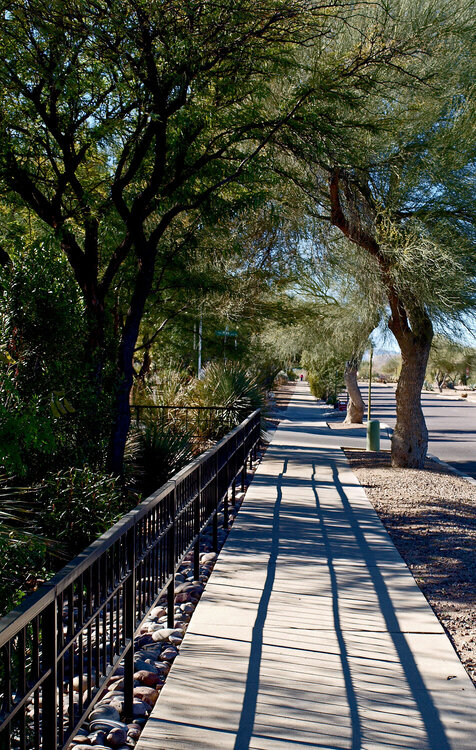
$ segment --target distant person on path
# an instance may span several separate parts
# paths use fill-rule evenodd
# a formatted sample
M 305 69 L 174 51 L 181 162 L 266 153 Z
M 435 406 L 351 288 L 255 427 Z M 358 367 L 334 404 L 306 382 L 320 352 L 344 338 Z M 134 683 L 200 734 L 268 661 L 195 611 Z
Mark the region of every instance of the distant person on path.
M 301 372 L 300 379 L 302 382 L 303 380 L 303 375 Z

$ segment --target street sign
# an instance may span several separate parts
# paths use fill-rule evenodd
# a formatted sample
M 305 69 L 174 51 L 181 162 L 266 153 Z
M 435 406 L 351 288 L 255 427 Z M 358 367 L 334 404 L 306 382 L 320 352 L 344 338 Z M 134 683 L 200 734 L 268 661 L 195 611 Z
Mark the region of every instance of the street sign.
M 239 332 L 235 331 L 229 331 L 226 330 L 222 331 L 215 331 L 216 336 L 227 337 L 237 337 Z

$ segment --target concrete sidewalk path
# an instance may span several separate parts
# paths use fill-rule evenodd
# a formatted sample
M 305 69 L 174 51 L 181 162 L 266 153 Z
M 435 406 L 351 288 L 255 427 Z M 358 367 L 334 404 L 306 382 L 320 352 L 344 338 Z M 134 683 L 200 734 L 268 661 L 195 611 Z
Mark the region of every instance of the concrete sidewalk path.
M 311 396 L 306 383 L 299 383 L 282 422 L 279 426 L 247 492 L 245 500 L 189 626 L 182 648 L 135 750 L 314 750 L 373 750 L 388 748 L 447 750 L 476 749 L 476 692 L 449 640 L 404 563 L 340 450 L 340 443 L 365 445 L 364 433 L 329 430 L 323 418 L 323 410 Z

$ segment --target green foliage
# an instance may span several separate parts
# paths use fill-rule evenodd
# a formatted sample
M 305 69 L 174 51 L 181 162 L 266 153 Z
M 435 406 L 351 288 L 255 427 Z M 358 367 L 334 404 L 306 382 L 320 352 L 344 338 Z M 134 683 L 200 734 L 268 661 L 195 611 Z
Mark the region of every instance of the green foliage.
M 140 493 L 146 497 L 156 491 L 172 476 L 191 461 L 194 456 L 192 436 L 176 426 L 156 423 L 147 425 L 141 429 L 135 431 L 130 435 L 127 452 L 129 463 L 128 469 Z
M 47 459 L 56 449 L 56 443 L 53 426 L 53 419 L 46 400 L 33 393 L 23 399 L 16 387 L 15 368 L 11 365 L 0 364 L 0 465 L 6 474 L 24 478 L 30 472 L 34 460 L 39 461 Z
M 36 588 L 46 577 L 45 561 L 46 543 L 36 536 L 21 534 L 11 531 L 7 534 L 0 534 L 0 616 L 15 608 L 28 593 Z
M 318 374 L 312 371 L 308 371 L 307 377 L 312 395 L 316 398 L 320 400 L 326 400 L 327 396 L 327 385 L 321 378 Z
M 232 427 L 237 425 L 256 409 L 264 407 L 264 394 L 259 382 L 258 377 L 251 374 L 238 364 L 233 362 L 226 363 L 212 362 L 205 369 L 202 380 L 196 381 L 192 394 L 194 402 L 202 406 L 216 406 L 227 407 L 228 411 L 226 416 L 217 415 L 212 428 L 210 435 L 221 435 Z
M 0 338 L 0 462 L 8 473 L 38 481 L 49 470 L 55 470 L 65 465 L 78 465 L 88 461 L 97 465 L 104 464 L 105 449 L 111 428 L 110 395 L 107 390 L 110 367 L 103 370 L 102 389 L 92 381 L 91 372 L 94 365 L 88 358 L 85 341 L 86 329 L 83 304 L 73 274 L 55 242 L 51 239 L 17 246 L 10 265 L 1 271 L 0 315 L 2 322 Z
M 39 508 L 39 525 L 44 534 L 58 543 L 61 547 L 65 556 L 70 559 L 77 554 L 112 525 L 125 513 L 130 509 L 130 502 L 126 499 L 115 478 L 92 470 L 86 467 L 82 469 L 71 468 L 47 475 L 38 489 L 37 500 Z
M 388 379 L 394 382 L 398 380 L 401 368 L 401 357 L 397 355 L 388 358 L 379 365 L 379 372 L 383 375 Z
M 434 380 L 440 389 L 446 383 L 450 384 L 454 387 L 460 380 L 464 385 L 468 380 L 467 372 L 469 369 L 469 379 L 472 379 L 476 370 L 476 350 L 471 347 L 465 346 L 441 334 L 437 334 L 434 338 L 430 354 L 427 370 L 427 380 Z

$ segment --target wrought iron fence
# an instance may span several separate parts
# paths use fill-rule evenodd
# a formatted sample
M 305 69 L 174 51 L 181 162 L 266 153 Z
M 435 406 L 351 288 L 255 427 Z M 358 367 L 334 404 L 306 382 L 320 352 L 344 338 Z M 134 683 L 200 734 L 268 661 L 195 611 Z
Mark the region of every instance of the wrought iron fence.
M 173 627 L 174 609 L 174 574 L 187 553 L 193 549 L 194 576 L 199 579 L 199 553 L 200 533 L 212 521 L 214 548 L 218 547 L 218 508 L 224 500 L 224 527 L 228 527 L 228 490 L 234 503 L 236 482 L 240 475 L 243 489 L 247 463 L 256 453 L 260 437 L 260 413 L 258 409 L 211 449 L 191 463 L 124 517 L 47 583 L 26 599 L 19 608 L 0 620 L 0 750 L 55 750 L 66 747 L 99 699 L 108 680 L 121 664 L 124 669 L 125 717 L 132 717 L 134 660 L 134 636 L 151 607 L 167 591 L 169 626 Z

